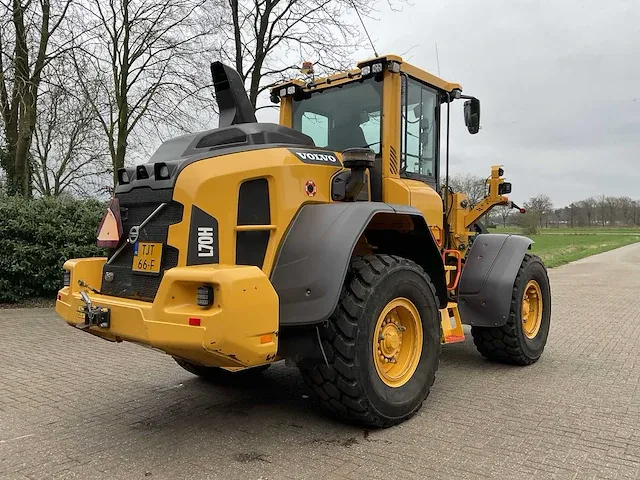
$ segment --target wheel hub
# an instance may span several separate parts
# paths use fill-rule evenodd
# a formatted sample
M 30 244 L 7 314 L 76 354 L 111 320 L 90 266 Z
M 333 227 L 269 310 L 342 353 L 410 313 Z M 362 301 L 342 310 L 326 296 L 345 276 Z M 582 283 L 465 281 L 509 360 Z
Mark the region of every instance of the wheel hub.
M 399 387 L 409 380 L 417 367 L 422 351 L 422 323 L 417 309 L 413 303 L 405 298 L 397 298 L 388 303 L 379 316 L 374 332 L 373 349 L 374 363 L 378 374 L 384 383 L 392 387 Z
M 541 289 L 538 283 L 534 280 L 530 280 L 525 287 L 523 295 L 521 311 L 523 331 L 526 337 L 531 339 L 535 338 L 539 331 L 542 321 L 543 306 Z
M 399 329 L 399 322 L 397 323 L 393 321 L 389 321 L 383 326 L 381 335 L 380 346 L 381 354 L 386 358 L 390 360 L 396 356 L 399 351 L 402 344 L 402 333 Z

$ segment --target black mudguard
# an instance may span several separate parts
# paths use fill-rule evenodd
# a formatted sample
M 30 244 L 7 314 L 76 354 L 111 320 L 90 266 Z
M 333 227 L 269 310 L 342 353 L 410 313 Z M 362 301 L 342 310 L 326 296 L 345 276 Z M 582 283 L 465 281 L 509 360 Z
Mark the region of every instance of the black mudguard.
M 438 249 L 420 212 L 412 207 L 374 202 L 343 202 L 330 204 L 311 204 L 303 206 L 292 223 L 280 249 L 271 277 L 271 281 L 280 299 L 280 326 L 295 326 L 315 324 L 325 321 L 336 307 L 352 254 L 358 240 L 376 214 L 383 213 L 410 215 L 425 233 L 420 244 L 420 256 L 440 265 L 436 267 L 441 274 L 432 279 L 439 294 L 446 300 L 446 287 L 444 283 L 444 270 Z
M 514 282 L 526 252 L 533 242 L 529 238 L 517 235 L 493 234 L 480 234 L 475 239 L 467 257 L 460 279 L 458 293 L 458 305 L 462 323 L 473 326 L 490 327 L 496 327 L 504 325 L 508 318 Z

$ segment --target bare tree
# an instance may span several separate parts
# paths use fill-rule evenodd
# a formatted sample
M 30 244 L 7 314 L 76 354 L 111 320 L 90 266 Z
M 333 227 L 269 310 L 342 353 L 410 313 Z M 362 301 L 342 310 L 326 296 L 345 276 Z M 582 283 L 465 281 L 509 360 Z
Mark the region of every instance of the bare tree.
M 586 199 L 579 202 L 580 208 L 584 211 L 587 221 L 587 225 L 590 226 L 592 225 L 592 220 L 595 220 L 595 214 L 597 202 L 592 196 Z
M 622 221 L 626 225 L 633 224 L 633 200 L 628 197 L 619 197 L 617 200 L 617 205 L 619 212 L 618 216 Z
M 614 197 L 609 197 L 609 196 L 604 199 L 608 215 L 609 223 L 610 226 L 615 226 L 617 221 L 618 213 L 618 204 L 619 206 L 618 198 Z
M 32 148 L 32 167 L 35 191 L 44 196 L 59 196 L 64 193 L 72 193 L 78 196 L 94 196 L 111 180 L 107 177 L 111 173 L 110 162 L 103 146 L 98 140 L 99 136 L 98 124 L 91 110 L 91 103 L 80 89 L 74 88 L 75 84 L 67 81 L 73 70 L 68 68 L 64 60 L 52 64 L 55 71 L 49 75 L 50 82 L 43 87 L 39 102 L 38 115 Z
M 27 196 L 31 195 L 32 184 L 29 160 L 31 144 L 36 125 L 38 93 L 44 70 L 50 61 L 66 49 L 68 45 L 64 42 L 53 45 L 52 39 L 61 26 L 70 5 L 70 0 L 61 0 L 52 5 L 51 0 L 12 0 L 2 4 L 0 16 L 0 107 L 3 124 L 7 155 L 2 157 L 2 166 L 7 174 L 7 185 L 10 193 Z
M 249 83 L 247 88 L 251 104 L 257 107 L 259 94 L 269 88 L 269 84 L 283 78 L 284 73 L 300 67 L 302 61 L 312 61 L 318 70 L 327 71 L 342 70 L 353 66 L 350 57 L 366 38 L 354 12 L 368 18 L 374 11 L 377 1 L 359 0 L 219 0 L 224 7 L 220 11 L 223 15 L 219 53 L 222 59 L 234 65 L 243 80 Z M 387 4 L 393 7 L 394 1 L 389 0 Z M 399 4 L 405 0 L 396 0 Z
M 484 197 L 486 192 L 486 179 L 480 176 L 467 173 L 459 174 L 452 175 L 449 179 L 449 186 L 456 192 L 460 192 L 466 194 L 471 205 L 475 205 L 481 201 Z
M 201 111 L 184 101 L 196 97 L 205 87 L 194 81 L 209 64 L 200 57 L 205 48 L 201 41 L 214 27 L 202 21 L 202 7 L 204 0 L 89 0 L 79 6 L 77 17 L 87 32 L 81 36 L 74 54 L 74 62 L 80 84 L 105 137 L 112 164 L 114 184 L 117 180 L 117 169 L 124 167 L 128 150 L 137 137 L 133 132 L 144 124 L 153 129 L 163 125 L 179 131 L 188 131 Z
M 512 214 L 513 208 L 511 205 L 501 205 L 497 207 L 493 210 L 497 211 L 502 221 L 503 227 L 507 227 L 507 222 Z
M 638 222 L 640 222 L 640 203 L 636 200 L 632 200 L 631 203 L 631 213 L 629 217 L 631 221 L 631 225 L 638 225 Z
M 632 226 L 640 224 L 640 201 L 625 197 L 617 197 L 602 195 L 596 198 L 591 197 L 577 202 L 573 202 L 565 207 L 554 210 L 550 198 L 545 195 L 540 195 L 530 199 L 525 206 L 532 215 L 528 216 L 526 221 L 519 217 L 520 224 L 529 226 L 537 218 L 538 226 L 547 225 L 565 224 L 570 227 L 599 225 L 603 226 L 614 226 L 619 225 Z M 497 212 L 503 212 L 502 207 L 497 207 Z
M 604 227 L 606 223 L 607 211 L 607 205 L 606 196 L 603 194 L 598 197 L 597 202 L 597 208 L 600 215 L 601 225 Z
M 524 204 L 524 208 L 529 212 L 535 214 L 539 222 L 539 227 L 546 223 L 548 227 L 548 221 L 549 215 L 553 210 L 553 204 L 549 196 L 543 194 L 531 198 Z
M 573 228 L 578 214 L 579 208 L 575 203 L 571 203 L 566 209 L 568 214 L 570 227 Z

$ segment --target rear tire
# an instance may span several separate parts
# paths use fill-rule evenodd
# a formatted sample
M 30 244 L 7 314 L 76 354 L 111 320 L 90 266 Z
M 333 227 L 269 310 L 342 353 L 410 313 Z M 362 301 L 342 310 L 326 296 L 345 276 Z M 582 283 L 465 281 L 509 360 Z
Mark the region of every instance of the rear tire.
M 440 346 L 439 310 L 434 287 L 425 271 L 412 261 L 400 257 L 385 255 L 371 255 L 353 258 L 343 287 L 338 306 L 325 324 L 319 327 L 321 343 L 328 365 L 324 363 L 311 368 L 301 367 L 301 373 L 314 399 L 330 412 L 344 419 L 367 426 L 388 427 L 399 423 L 413 416 L 420 408 L 434 381 L 439 360 Z
M 535 363 L 540 357 L 545 347 L 550 327 L 551 307 L 550 287 L 546 268 L 539 257 L 527 254 L 523 260 L 513 286 L 510 312 L 506 324 L 500 327 L 472 327 L 471 331 L 477 350 L 486 358 L 493 361 L 517 365 L 529 365 Z M 529 308 L 529 304 L 534 304 L 533 298 L 539 296 L 542 307 Z M 539 311 L 540 317 L 536 319 L 535 308 Z M 531 299 L 526 294 L 531 292 Z M 525 316 L 527 321 L 522 320 Z
M 173 357 L 177 364 L 187 371 L 204 379 L 210 382 L 220 384 L 231 384 L 240 381 L 248 381 L 258 377 L 270 367 L 270 363 L 237 371 L 236 372 L 217 367 L 212 367 L 204 366 L 192 363 L 180 358 Z

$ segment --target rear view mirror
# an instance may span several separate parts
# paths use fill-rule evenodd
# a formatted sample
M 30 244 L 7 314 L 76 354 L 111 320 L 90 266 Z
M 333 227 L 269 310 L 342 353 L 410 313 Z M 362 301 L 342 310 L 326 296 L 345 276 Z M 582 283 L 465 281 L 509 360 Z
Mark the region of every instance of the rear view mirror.
M 467 127 L 470 134 L 474 134 L 478 133 L 480 126 L 480 102 L 477 98 L 473 98 L 464 102 L 464 115 L 465 123 Z

